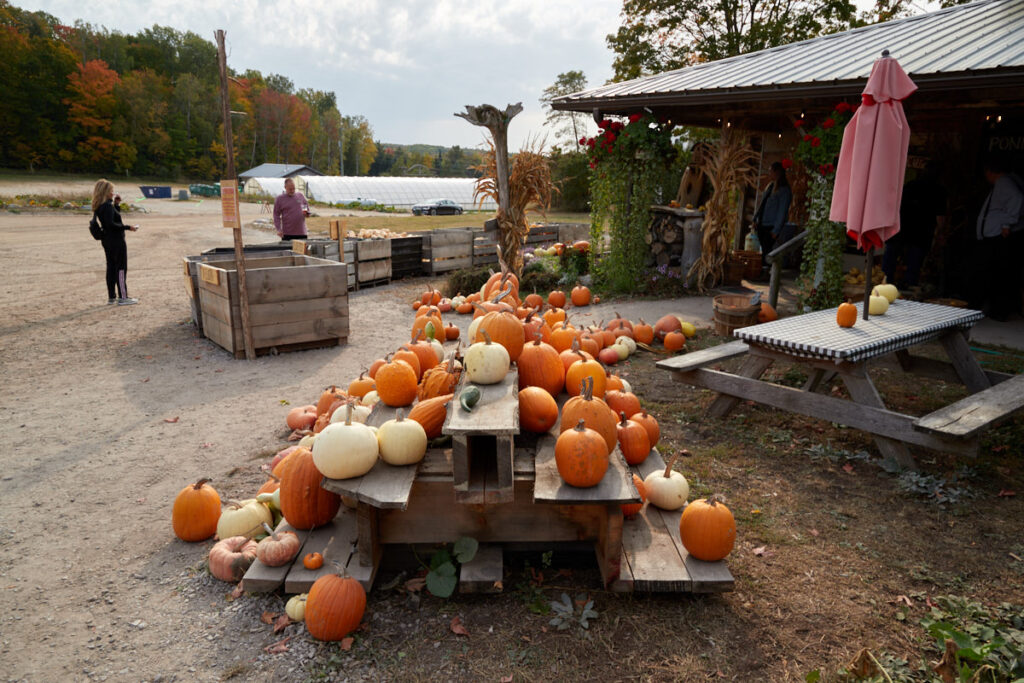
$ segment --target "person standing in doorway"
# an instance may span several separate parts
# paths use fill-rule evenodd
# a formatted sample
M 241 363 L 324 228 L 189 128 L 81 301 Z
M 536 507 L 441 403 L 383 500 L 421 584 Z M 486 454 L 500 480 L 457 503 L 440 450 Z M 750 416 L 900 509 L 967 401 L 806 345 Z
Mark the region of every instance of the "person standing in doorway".
M 792 198 L 792 193 L 783 165 L 779 162 L 773 162 L 770 167 L 770 182 L 765 191 L 761 202 L 755 214 L 752 227 L 756 232 L 761 245 L 762 254 L 766 255 L 772 251 L 778 243 L 783 242 L 791 236 L 782 234 L 788 220 L 788 214 Z
M 101 242 L 106 256 L 106 282 L 108 294 L 107 305 L 130 305 L 138 303 L 137 299 L 128 296 L 126 284 L 127 258 L 125 235 L 126 230 L 137 231 L 139 226 L 125 226 L 122 221 L 120 210 L 120 196 L 115 194 L 113 183 L 101 178 L 94 186 L 91 205 L 95 216 L 101 227 L 103 236 Z
M 971 308 L 985 310 L 987 317 L 1003 322 L 1021 309 L 1020 281 L 1020 242 L 1024 236 L 1024 222 L 1020 219 L 1024 211 L 1024 184 L 1019 177 L 1009 172 L 1009 168 L 1002 159 L 994 158 L 987 161 L 984 167 L 985 178 L 992 187 L 980 210 L 976 226 L 977 247 L 974 274 L 974 290 L 969 304 Z
M 882 267 L 888 283 L 897 284 L 901 287 L 918 287 L 921 268 L 930 250 L 937 230 L 945 227 L 947 208 L 946 192 L 938 181 L 939 173 L 936 165 L 930 162 L 914 179 L 904 185 L 900 208 L 900 231 L 886 242 Z M 906 268 L 901 281 L 897 283 L 896 272 L 901 257 Z
M 284 182 L 284 191 L 276 198 L 273 209 L 273 216 L 275 228 L 278 235 L 282 240 L 303 239 L 307 238 L 307 230 L 304 219 L 309 216 L 309 208 L 307 200 L 301 192 L 297 192 L 293 179 L 287 178 Z

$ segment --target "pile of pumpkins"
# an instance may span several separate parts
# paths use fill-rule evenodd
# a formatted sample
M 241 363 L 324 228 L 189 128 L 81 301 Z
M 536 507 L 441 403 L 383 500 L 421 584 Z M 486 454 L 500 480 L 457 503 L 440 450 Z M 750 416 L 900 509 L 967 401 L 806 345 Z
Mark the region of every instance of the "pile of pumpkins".
M 873 287 L 868 302 L 868 312 L 870 316 L 876 316 L 883 315 L 888 311 L 890 304 L 901 296 L 897 286 L 883 283 Z M 858 311 L 855 305 L 848 301 L 838 306 L 836 314 L 837 326 L 844 328 L 850 328 L 855 325 L 858 317 Z
M 528 262 L 535 257 L 544 256 L 562 256 L 567 249 L 571 249 L 584 254 L 590 252 L 590 242 L 585 240 L 580 240 L 575 242 L 571 245 L 567 245 L 561 242 L 557 242 L 548 247 L 539 247 L 534 249 L 532 253 L 528 252 L 524 255 L 524 262 Z

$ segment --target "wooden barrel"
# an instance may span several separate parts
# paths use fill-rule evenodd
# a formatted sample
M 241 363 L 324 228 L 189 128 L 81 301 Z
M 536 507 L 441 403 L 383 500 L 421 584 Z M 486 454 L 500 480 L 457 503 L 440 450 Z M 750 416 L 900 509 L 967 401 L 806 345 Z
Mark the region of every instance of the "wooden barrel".
M 719 295 L 714 297 L 713 302 L 714 318 L 716 333 L 722 336 L 732 336 L 733 330 L 752 325 L 757 324 L 761 304 L 751 305 L 749 295 Z

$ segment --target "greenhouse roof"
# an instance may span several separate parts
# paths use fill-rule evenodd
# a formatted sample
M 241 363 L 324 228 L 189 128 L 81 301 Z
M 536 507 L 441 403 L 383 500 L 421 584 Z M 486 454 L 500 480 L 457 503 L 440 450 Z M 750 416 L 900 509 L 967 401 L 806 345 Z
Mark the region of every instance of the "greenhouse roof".
M 321 202 L 342 205 L 357 202 L 364 204 L 372 203 L 399 208 L 410 208 L 415 204 L 437 198 L 449 199 L 459 204 L 466 210 L 496 210 L 496 203 L 487 199 L 478 207 L 474 199 L 474 193 L 478 180 L 474 178 L 452 178 L 341 176 L 302 176 L 296 177 L 300 189 L 309 199 Z M 246 184 L 246 194 L 278 195 L 283 190 L 283 178 L 249 178 Z

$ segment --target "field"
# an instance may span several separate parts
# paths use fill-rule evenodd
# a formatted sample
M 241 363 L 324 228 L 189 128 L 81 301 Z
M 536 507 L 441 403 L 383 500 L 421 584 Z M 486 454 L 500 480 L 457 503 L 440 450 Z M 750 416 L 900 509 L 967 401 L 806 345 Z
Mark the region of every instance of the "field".
M 182 284 L 181 257 L 230 243 L 230 233 L 219 226 L 215 203 L 146 201 L 151 212 L 130 217 L 143 228 L 128 236 L 129 288 L 139 306 L 106 307 L 102 249 L 88 236 L 81 211 L 0 211 L 0 265 L 3 269 L 0 335 L 0 491 L 8 514 L 0 535 L 0 657 L 9 680 L 245 680 L 795 680 L 838 680 L 864 647 L 892 680 L 934 680 L 928 665 L 942 656 L 922 619 L 944 618 L 979 642 L 994 625 L 1005 639 L 1024 639 L 1024 419 L 992 431 L 979 458 L 967 461 L 919 451 L 920 474 L 898 476 L 883 469 L 867 434 L 746 404 L 725 420 L 703 417 L 711 394 L 671 382 L 646 352 L 621 367 L 647 408 L 661 420 L 664 450 L 688 449 L 692 454 L 681 466 L 696 494 L 723 493 L 738 520 L 739 540 L 729 562 L 737 590 L 712 596 L 618 595 L 602 590 L 591 558 L 556 548 L 509 557 L 502 595 L 438 598 L 405 589 L 418 566 L 411 548 L 392 548 L 351 648 L 312 641 L 299 624 L 276 633 L 260 616 L 283 611 L 285 595 L 235 595 L 204 568 L 209 543 L 186 544 L 172 537 L 170 503 L 180 488 L 202 476 L 210 476 L 224 499 L 248 497 L 265 478 L 257 468 L 286 443 L 283 418 L 290 405 L 309 403 L 329 383 L 345 384 L 386 350 L 407 339 L 411 299 L 430 283 L 423 278 L 351 294 L 352 332 L 347 346 L 238 361 L 194 333 Z M 707 299 L 677 301 L 615 300 L 576 314 L 582 323 L 610 317 L 614 309 L 630 318 L 684 309 L 702 328 L 693 347 L 723 342 L 707 329 Z M 927 380 L 911 385 L 880 368 L 873 376 L 892 407 L 917 414 L 964 394 L 961 388 Z M 548 610 L 563 593 L 592 597 L 599 615 L 588 627 L 557 631 Z M 80 193 L 65 180 L 31 184 L 0 177 L 0 195 Z M 987 368 L 1024 371 L 1024 351 L 979 350 Z M 775 367 L 773 381 L 796 386 L 804 379 L 795 368 Z M 273 241 L 268 231 L 244 230 L 246 243 Z M 258 207 L 246 204 L 242 216 L 248 222 L 259 216 Z M 469 635 L 452 630 L 456 616 Z

